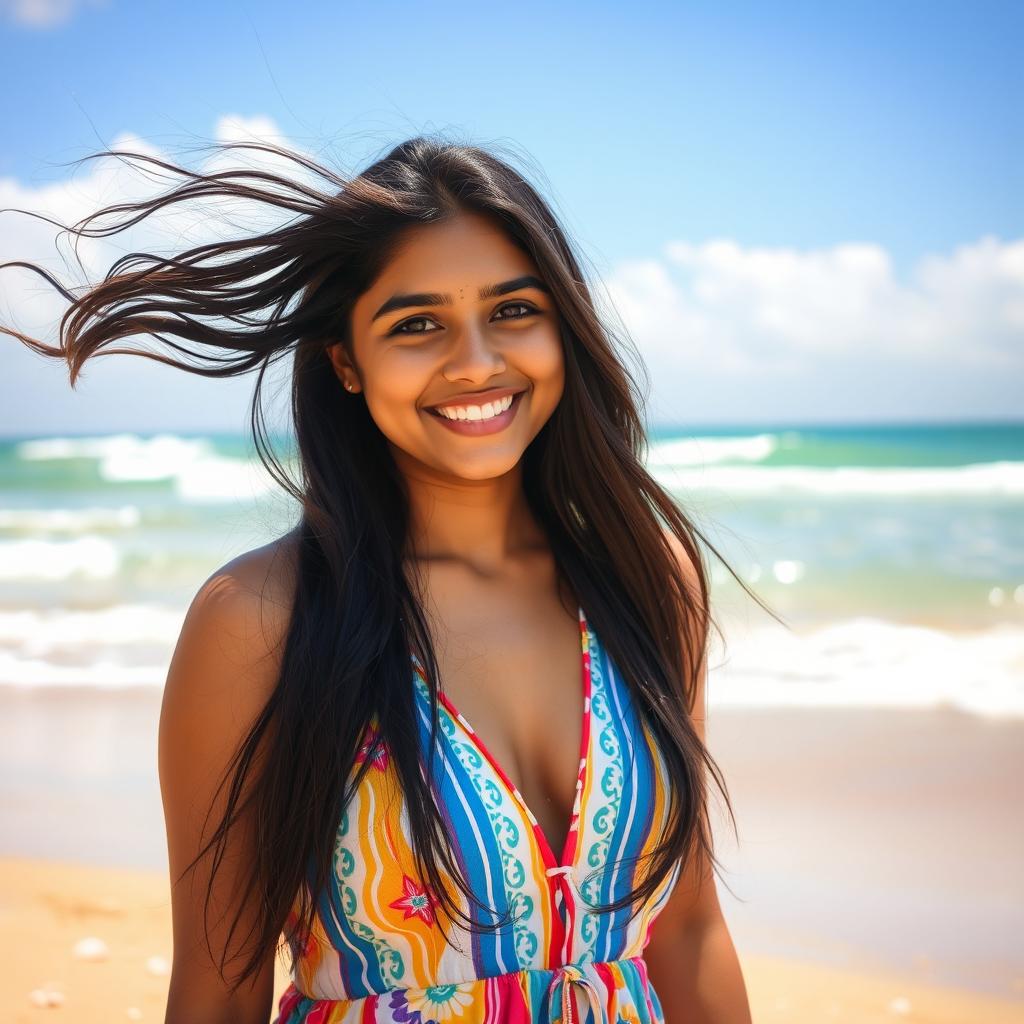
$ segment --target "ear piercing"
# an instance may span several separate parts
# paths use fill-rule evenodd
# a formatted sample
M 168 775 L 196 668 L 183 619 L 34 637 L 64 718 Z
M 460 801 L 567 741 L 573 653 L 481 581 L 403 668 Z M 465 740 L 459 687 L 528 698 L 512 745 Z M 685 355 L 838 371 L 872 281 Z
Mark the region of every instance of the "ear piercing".
M 353 387 L 353 384 L 349 382 L 346 382 L 345 386 L 347 390 L 352 391 Z

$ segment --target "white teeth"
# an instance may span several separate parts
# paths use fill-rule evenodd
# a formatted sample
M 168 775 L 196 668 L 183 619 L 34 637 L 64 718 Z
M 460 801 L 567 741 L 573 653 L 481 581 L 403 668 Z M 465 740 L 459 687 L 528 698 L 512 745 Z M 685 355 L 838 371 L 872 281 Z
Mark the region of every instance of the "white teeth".
M 502 399 L 481 405 L 440 407 L 436 410 L 447 418 L 454 420 L 486 420 L 502 413 L 510 407 L 515 396 L 509 395 Z

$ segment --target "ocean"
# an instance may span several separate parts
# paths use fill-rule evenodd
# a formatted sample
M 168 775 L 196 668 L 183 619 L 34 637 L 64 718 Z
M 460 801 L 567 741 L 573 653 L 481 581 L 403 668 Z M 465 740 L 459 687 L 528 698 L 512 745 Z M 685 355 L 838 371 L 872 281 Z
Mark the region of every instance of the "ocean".
M 652 428 L 647 464 L 740 578 L 784 621 L 782 626 L 752 601 L 717 558 L 709 553 L 713 604 L 721 631 L 713 639 L 708 705 L 954 707 L 977 715 L 1024 717 L 1024 422 L 944 425 Z M 160 687 L 188 601 L 207 575 L 230 558 L 277 535 L 296 522 L 297 509 L 262 469 L 246 436 L 177 433 L 9 438 L 0 442 L 0 686 Z

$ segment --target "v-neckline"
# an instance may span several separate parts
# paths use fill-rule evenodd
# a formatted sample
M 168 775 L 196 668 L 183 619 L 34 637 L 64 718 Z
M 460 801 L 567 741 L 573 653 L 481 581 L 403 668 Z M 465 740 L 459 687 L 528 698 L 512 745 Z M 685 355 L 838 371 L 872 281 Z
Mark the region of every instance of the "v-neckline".
M 543 859 L 549 869 L 564 869 L 573 866 L 576 854 L 583 792 L 586 785 L 588 772 L 592 690 L 590 652 L 591 641 L 588 625 L 582 606 L 577 605 L 581 650 L 581 671 L 583 699 L 581 734 L 576 785 L 570 820 L 560 858 L 556 859 L 553 849 L 536 816 L 531 809 L 521 791 L 511 779 L 471 724 L 442 689 L 438 688 L 439 699 L 453 718 L 460 723 L 482 755 L 486 759 L 527 816 Z M 418 670 L 426 677 L 418 658 L 414 658 Z

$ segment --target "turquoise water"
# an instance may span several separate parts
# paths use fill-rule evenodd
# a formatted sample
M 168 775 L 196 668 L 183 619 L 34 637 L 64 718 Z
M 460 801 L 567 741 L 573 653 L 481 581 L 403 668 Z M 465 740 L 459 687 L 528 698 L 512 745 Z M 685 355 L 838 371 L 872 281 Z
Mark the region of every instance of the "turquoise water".
M 710 560 L 715 604 L 731 649 L 711 665 L 720 678 L 719 699 L 739 703 L 955 703 L 986 714 L 1024 714 L 1024 423 L 829 427 L 653 428 L 647 462 L 742 579 L 792 628 L 783 631 L 751 601 L 714 557 Z M 297 511 L 266 477 L 243 436 L 175 434 L 12 438 L 0 441 L 0 684 L 160 685 L 186 603 L 206 576 L 231 556 L 275 536 L 294 522 Z
M 1001 622 L 1021 624 L 1024 596 L 1024 424 L 824 428 L 735 432 L 702 430 L 700 440 L 680 440 L 667 431 L 651 433 L 651 466 L 698 515 L 706 513 L 733 565 L 772 600 L 773 606 L 795 621 L 829 621 L 853 615 L 871 615 L 894 621 L 934 624 L 953 629 L 976 628 Z

